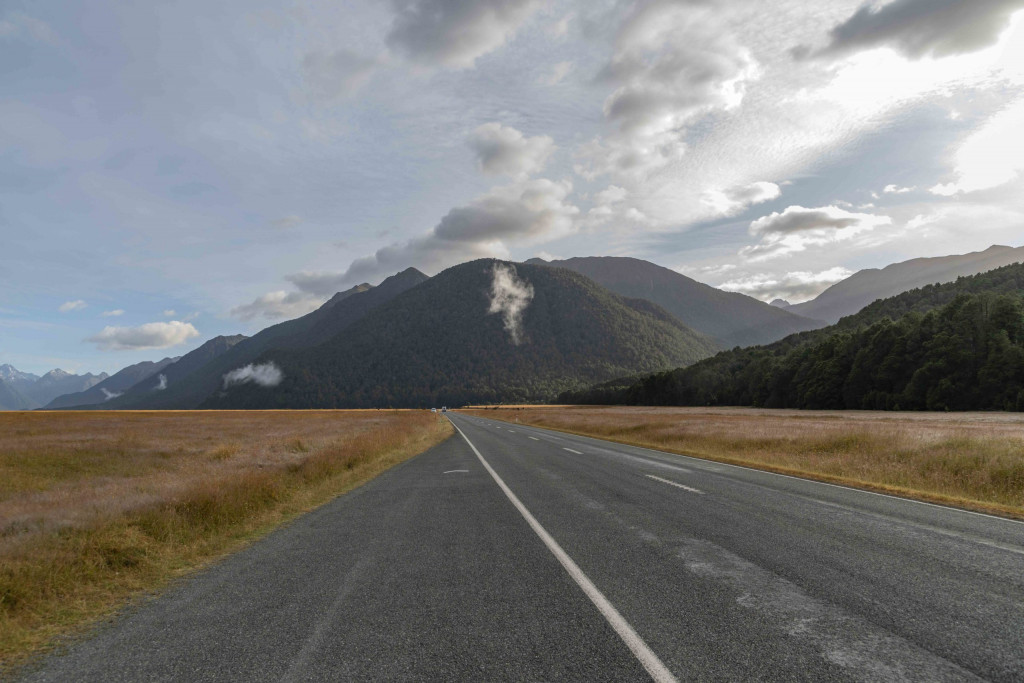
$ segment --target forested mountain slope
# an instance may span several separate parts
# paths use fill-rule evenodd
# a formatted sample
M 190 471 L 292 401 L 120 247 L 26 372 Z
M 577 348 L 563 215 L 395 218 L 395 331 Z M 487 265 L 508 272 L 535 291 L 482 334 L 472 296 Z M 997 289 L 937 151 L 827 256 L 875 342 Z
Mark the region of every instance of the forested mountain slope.
M 327 343 L 308 350 L 267 352 L 257 362 L 274 365 L 284 376 L 275 387 L 249 383 L 227 388 L 203 404 L 210 408 L 412 407 L 480 402 L 551 400 L 558 392 L 624 374 L 668 368 L 707 357 L 718 348 L 709 338 L 690 329 L 651 302 L 621 298 L 578 274 L 564 269 L 480 260 L 450 268 L 372 312 Z
M 1024 410 L 1024 265 L 1018 264 L 948 283 L 921 288 L 876 303 L 828 328 L 792 336 L 769 346 L 727 351 L 692 366 L 643 378 L 627 386 L 606 386 L 561 396 L 562 401 L 670 405 L 747 405 L 784 408 L 951 410 L 985 409 Z

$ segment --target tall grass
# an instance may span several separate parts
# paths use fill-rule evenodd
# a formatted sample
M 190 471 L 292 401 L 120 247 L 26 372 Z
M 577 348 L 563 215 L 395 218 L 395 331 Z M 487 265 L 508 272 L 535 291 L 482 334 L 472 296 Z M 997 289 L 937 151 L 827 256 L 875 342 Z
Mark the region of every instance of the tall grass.
M 452 431 L 448 422 L 428 413 L 407 411 L 270 411 L 266 412 L 0 413 L 0 676 L 51 641 L 113 611 L 132 596 L 159 588 L 171 579 L 231 551 L 289 519 L 320 504 L 442 440 Z
M 536 407 L 472 411 L 482 416 L 514 421 L 672 452 L 804 476 L 1024 518 L 1024 414 L 974 413 L 965 414 L 790 411 L 735 409 L 603 407 Z

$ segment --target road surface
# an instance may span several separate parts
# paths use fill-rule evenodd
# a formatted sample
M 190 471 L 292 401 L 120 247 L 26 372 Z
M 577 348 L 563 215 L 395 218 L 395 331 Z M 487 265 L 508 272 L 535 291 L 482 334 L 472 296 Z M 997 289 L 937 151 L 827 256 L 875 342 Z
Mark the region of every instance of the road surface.
M 27 673 L 31 681 L 609 680 L 1024 680 L 1024 523 L 460 414 L 449 414 L 460 433 L 118 619 Z

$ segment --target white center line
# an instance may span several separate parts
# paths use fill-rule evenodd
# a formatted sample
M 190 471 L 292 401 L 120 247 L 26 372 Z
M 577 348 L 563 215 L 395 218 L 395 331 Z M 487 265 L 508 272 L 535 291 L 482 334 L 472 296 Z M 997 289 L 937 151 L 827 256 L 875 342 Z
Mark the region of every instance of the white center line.
M 579 451 L 574 450 L 570 448 L 563 448 L 563 450 L 579 455 L 582 455 L 583 453 Z
M 647 477 L 654 480 L 680 488 L 693 493 L 704 495 L 704 492 L 697 489 L 666 479 L 653 475 L 648 474 Z
M 457 425 L 451 421 L 497 484 L 535 532 L 597 608 L 655 681 L 659 683 L 673 683 L 677 681 L 675 677 L 631 626 L 547 531 L 540 524 L 518 498 L 498 475 Z
M 458 469 L 456 470 L 452 470 L 443 472 L 443 474 L 456 473 L 467 473 L 470 471 L 466 469 Z
M 536 437 L 531 436 L 527 438 L 530 438 L 532 440 L 538 441 L 540 440 Z

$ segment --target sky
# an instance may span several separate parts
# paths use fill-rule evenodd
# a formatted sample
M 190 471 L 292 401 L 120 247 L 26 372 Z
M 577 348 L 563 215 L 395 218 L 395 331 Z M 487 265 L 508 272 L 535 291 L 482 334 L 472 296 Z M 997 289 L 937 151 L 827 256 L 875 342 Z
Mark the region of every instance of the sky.
M 800 302 L 860 269 L 911 259 L 1024 243 L 1024 0 L 773 0 L 556 0 L 179 1 L 150 3 L 0 0 L 0 360 L 24 371 L 115 371 L 128 364 L 184 354 L 215 335 L 248 333 L 313 310 L 335 292 L 415 266 L 429 275 L 469 259 L 620 255 L 647 259 L 712 285 L 757 297 Z

